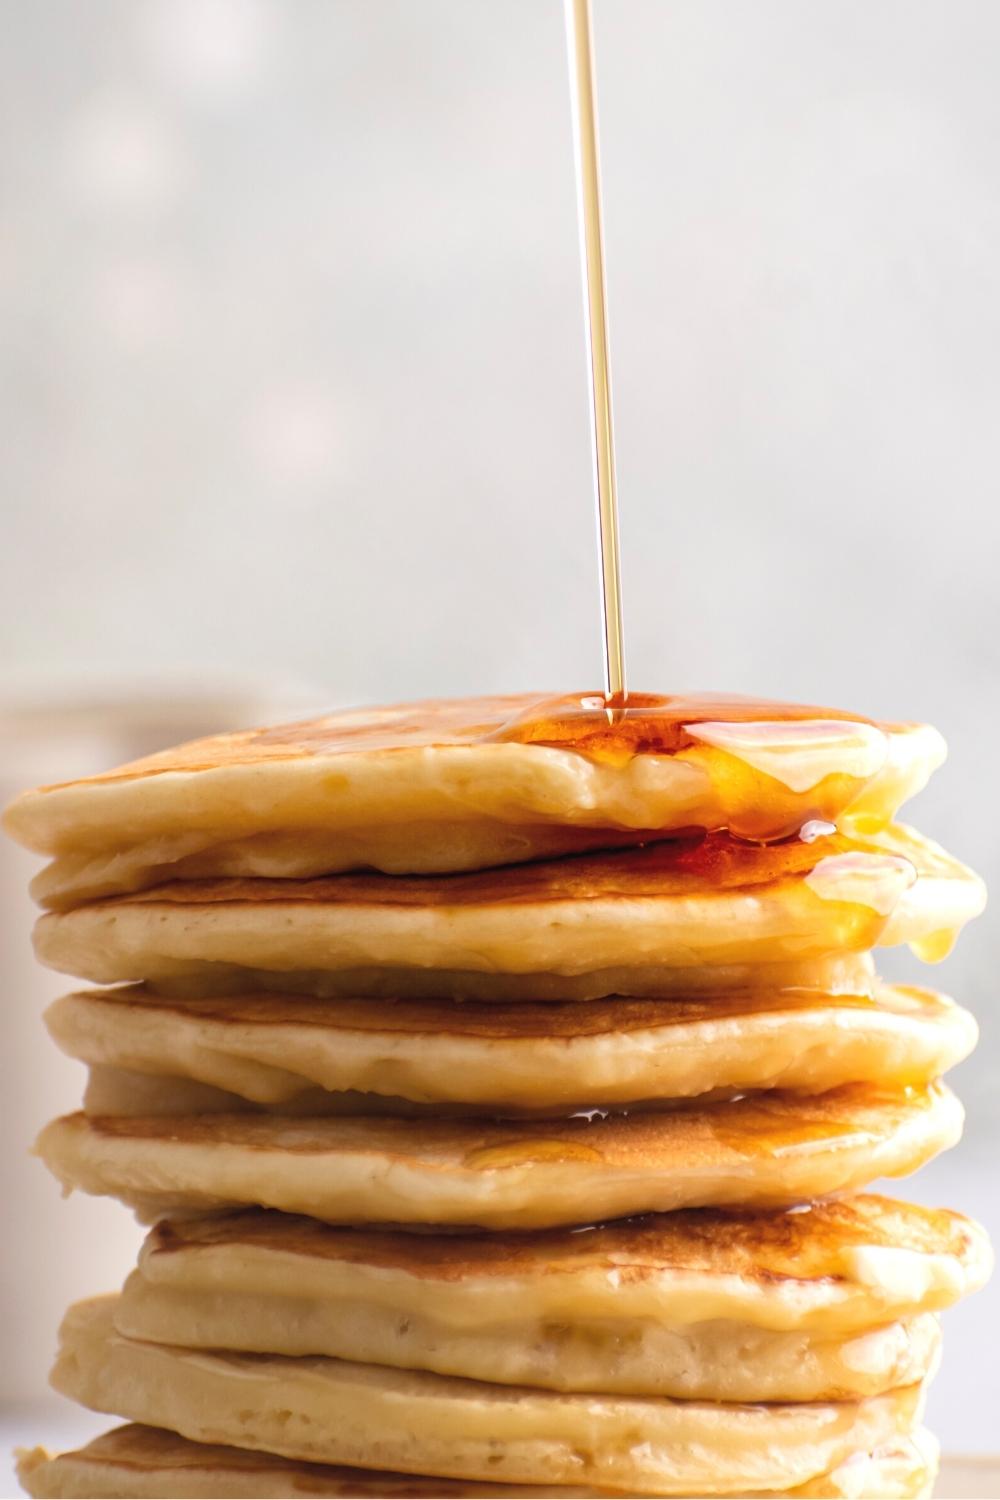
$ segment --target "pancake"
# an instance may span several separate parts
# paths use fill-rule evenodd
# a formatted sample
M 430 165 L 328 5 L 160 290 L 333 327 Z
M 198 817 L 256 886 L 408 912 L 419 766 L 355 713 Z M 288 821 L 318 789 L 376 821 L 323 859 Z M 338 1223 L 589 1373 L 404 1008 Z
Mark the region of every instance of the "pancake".
M 124 1338 L 113 1330 L 115 1298 L 79 1304 L 66 1315 L 52 1381 L 57 1390 L 93 1408 L 141 1422 L 156 1421 L 194 1441 L 230 1443 L 304 1460 L 504 1483 L 582 1485 L 659 1495 L 746 1494 L 749 1489 L 778 1490 L 808 1482 L 858 1451 L 869 1452 L 913 1432 L 924 1402 L 920 1385 L 855 1402 L 746 1405 L 562 1394 L 393 1370 L 348 1361 L 198 1352 Z
M 274 1116 L 226 1115 L 125 1117 L 73 1115 L 54 1121 L 41 1133 L 35 1149 L 66 1187 L 120 1198 L 148 1218 L 176 1211 L 259 1205 L 333 1222 L 472 1225 L 489 1228 L 540 1228 L 586 1223 L 697 1205 L 783 1206 L 857 1188 L 880 1176 L 905 1175 L 960 1138 L 962 1108 L 943 1084 L 924 1090 L 880 1090 L 858 1085 L 811 1098 L 775 1093 L 723 1103 L 595 1120 L 535 1121 L 507 1124 L 476 1120 L 361 1118 L 291 1120 Z
M 42 917 L 36 927 L 36 952 L 43 963 L 97 982 L 238 974 L 246 969 L 279 973 L 356 968 L 474 970 L 504 974 L 582 974 L 603 969 L 793 961 L 905 941 L 928 958 L 944 957 L 961 925 L 981 910 L 986 896 L 977 877 L 929 841 L 900 826 L 860 840 L 833 831 L 762 847 L 712 833 L 629 850 L 450 876 L 342 875 L 314 881 L 245 880 L 173 882 L 148 891 Z
M 599 1103 L 607 1107 L 773 1087 L 819 1094 L 849 1081 L 926 1085 L 970 1053 L 977 1039 L 972 1015 L 931 990 L 879 984 L 874 997 L 799 990 L 668 1000 L 617 999 L 563 1005 L 401 1001 L 379 1003 L 271 994 L 192 999 L 160 997 L 140 987 L 78 993 L 57 1000 L 45 1014 L 49 1032 L 64 1052 L 100 1070 L 102 1100 L 119 1100 L 108 1112 L 141 1113 L 150 1096 L 144 1076 L 212 1086 L 219 1096 L 200 1108 L 240 1108 L 240 1102 L 301 1113 L 345 1112 L 343 1094 L 370 1095 L 373 1107 L 406 1101 L 427 1106 L 474 1107 L 494 1114 L 570 1111 Z M 159 1090 L 169 1103 L 171 1085 Z
M 281 1105 L 261 1106 L 231 1092 L 184 1077 L 152 1074 L 101 1066 L 90 1066 L 82 1106 L 87 1115 L 175 1115 L 221 1113 L 275 1114 L 295 1118 L 316 1118 L 366 1115 L 408 1117 L 461 1117 L 485 1113 L 463 1105 L 435 1105 L 416 1103 L 402 1098 L 353 1091 L 333 1092 L 312 1088 Z M 565 1110 L 518 1111 L 510 1108 L 485 1111 L 487 1118 L 531 1119 L 564 1117 Z M 670 1107 L 660 1100 L 653 1108 Z M 724 1090 L 718 1097 L 733 1097 Z
M 573 1319 L 554 1324 L 521 1318 L 496 1325 L 452 1329 L 429 1309 L 402 1317 L 384 1305 L 218 1291 L 193 1290 L 149 1284 L 137 1271 L 127 1280 L 115 1321 L 116 1331 L 138 1339 L 190 1348 L 301 1356 L 320 1355 L 403 1369 L 424 1370 L 498 1384 L 575 1392 L 733 1402 L 845 1400 L 877 1394 L 925 1379 L 936 1365 L 940 1346 L 939 1320 L 931 1313 L 844 1337 L 764 1330 L 723 1319 L 673 1326 L 657 1321 Z
M 835 711 L 716 695 L 676 698 L 631 693 L 628 708 L 610 715 L 593 695 L 550 699 L 524 693 L 505 697 L 433 701 L 342 712 L 302 723 L 219 736 L 178 747 L 98 776 L 26 793 L 6 813 L 7 830 L 28 847 L 57 858 L 33 886 L 38 899 L 61 907 L 178 878 L 248 877 L 303 878 L 363 867 L 398 873 L 468 870 L 632 841 L 635 837 L 723 827 L 756 840 L 787 836 L 812 819 L 836 820 L 851 811 L 885 823 L 944 759 L 944 742 L 926 726 L 882 725 Z
M 272 1298 L 152 1287 L 134 1274 L 126 1284 L 116 1328 L 124 1334 L 156 1343 L 177 1343 L 186 1348 L 280 1354 L 291 1357 L 321 1355 L 402 1369 L 425 1370 L 497 1384 L 572 1392 L 665 1397 L 703 1401 L 780 1402 L 838 1401 L 873 1395 L 926 1378 L 938 1362 L 940 1327 L 933 1314 L 882 1326 L 859 1335 L 826 1339 L 799 1333 L 764 1332 L 724 1320 L 675 1328 L 655 1323 L 544 1325 L 511 1323 L 499 1329 L 452 1331 L 432 1316 L 398 1319 L 385 1308 L 317 1302 L 294 1296 Z
M 466 1497 L 538 1497 L 620 1497 L 620 1492 L 605 1489 L 556 1486 L 506 1486 L 311 1463 L 242 1448 L 194 1442 L 162 1429 L 131 1424 L 110 1430 L 78 1450 L 54 1456 L 40 1448 L 18 1452 L 17 1473 L 25 1492 L 39 1500 L 162 1500 L 297 1500 L 301 1497 L 353 1497 L 358 1500 L 462 1500 Z M 882 1452 L 892 1455 L 892 1473 L 914 1477 L 930 1468 L 924 1456 L 929 1450 L 921 1438 L 920 1444 L 903 1439 Z M 864 1457 L 880 1477 L 888 1471 L 882 1453 Z
M 27 1493 L 37 1500 L 208 1500 L 297 1500 L 301 1496 L 364 1500 L 444 1500 L 520 1496 L 535 1500 L 550 1496 L 610 1496 L 617 1492 L 594 1488 L 510 1485 L 448 1480 L 310 1464 L 251 1450 L 194 1443 L 161 1429 L 130 1425 L 111 1430 L 79 1450 L 53 1457 L 40 1448 L 19 1454 L 18 1475 Z M 871 1454 L 853 1454 L 836 1469 L 792 1490 L 762 1492 L 790 1496 L 823 1496 L 853 1500 L 913 1500 L 929 1497 L 937 1464 L 937 1444 L 923 1428 L 911 1437 L 894 1440 Z
M 439 1000 L 442 996 L 458 1000 L 523 1003 L 587 1001 L 614 996 L 632 998 L 675 998 L 795 988 L 824 989 L 833 993 L 874 994 L 875 972 L 871 953 L 841 953 L 803 960 L 705 966 L 624 965 L 595 969 L 583 974 L 515 974 L 455 969 L 384 968 L 377 965 L 330 970 L 300 970 L 283 972 L 279 979 L 263 970 L 214 966 L 209 979 L 196 973 L 161 975 L 145 987 L 160 995 L 199 999 L 212 995 L 272 992 L 279 981 L 282 991 L 325 998 L 394 1000 L 407 999 Z
M 318 1354 L 547 1389 L 738 1401 L 839 1399 L 874 1393 L 924 1377 L 935 1357 L 938 1339 L 933 1313 L 984 1283 L 992 1262 L 984 1231 L 960 1218 L 872 1197 L 783 1213 L 701 1210 L 558 1235 L 442 1236 L 336 1229 L 308 1220 L 261 1211 L 160 1225 L 149 1236 L 116 1311 L 116 1329 L 137 1339 L 296 1356 Z
M 853 1334 L 930 1311 L 939 1312 L 984 1285 L 993 1263 L 986 1231 L 965 1216 L 872 1195 L 856 1195 L 784 1211 L 699 1209 L 602 1225 L 584 1231 L 437 1235 L 333 1227 L 306 1218 L 256 1209 L 160 1223 L 149 1232 L 139 1254 L 139 1273 L 149 1286 L 265 1297 L 296 1295 L 319 1301 L 378 1303 L 403 1319 L 422 1313 L 454 1331 L 515 1323 L 657 1322 L 678 1326 L 722 1320 L 779 1332 L 802 1331 L 828 1337 Z

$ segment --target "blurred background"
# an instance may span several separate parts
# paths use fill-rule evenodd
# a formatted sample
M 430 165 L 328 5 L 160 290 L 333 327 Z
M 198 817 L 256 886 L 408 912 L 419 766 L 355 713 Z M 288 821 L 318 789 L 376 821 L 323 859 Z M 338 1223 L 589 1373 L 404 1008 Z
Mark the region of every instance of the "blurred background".
M 80 773 L 207 729 L 326 706 L 410 696 L 599 685 L 601 654 L 576 222 L 562 15 L 558 0 L 4 0 L 0 7 L 0 457 L 5 540 L 0 552 L 0 790 Z M 1000 7 L 991 0 L 595 0 L 630 681 L 643 689 L 717 688 L 841 705 L 881 717 L 928 719 L 944 729 L 953 753 L 914 816 L 1000 887 L 997 786 L 1000 319 Z M 11 1433 L 54 1441 L 106 1425 L 51 1403 L 44 1380 L 59 1316 L 69 1298 L 116 1284 L 134 1257 L 138 1233 L 120 1207 L 81 1199 L 68 1205 L 25 1149 L 39 1124 L 78 1098 L 77 1072 L 45 1041 L 38 1011 L 62 986 L 33 967 L 27 945 L 29 857 L 2 847 L 4 1239 L 2 1380 Z M 1000 1229 L 1000 1053 L 993 1016 L 998 938 L 989 916 L 974 926 L 939 975 L 981 1017 L 983 1043 L 956 1081 L 970 1113 L 966 1142 L 915 1180 L 913 1196 L 965 1208 Z M 952 1313 L 930 1419 L 952 1451 L 996 1448 L 993 1360 L 1000 1288 Z M 894 954 L 887 970 L 917 973 Z

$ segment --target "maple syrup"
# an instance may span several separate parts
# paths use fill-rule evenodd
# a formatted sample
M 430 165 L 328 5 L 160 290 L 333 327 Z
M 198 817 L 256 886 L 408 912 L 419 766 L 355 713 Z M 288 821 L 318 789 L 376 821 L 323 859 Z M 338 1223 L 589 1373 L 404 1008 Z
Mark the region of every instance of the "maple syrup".
M 764 842 L 792 836 L 810 822 L 835 820 L 887 763 L 891 744 L 885 727 L 843 711 L 721 694 L 668 695 L 632 692 L 624 704 L 610 707 L 603 694 L 558 695 L 532 703 L 482 738 L 498 743 L 525 744 L 570 751 L 624 770 L 639 756 L 654 759 L 680 756 L 691 763 L 691 772 L 709 777 L 719 827 L 725 827 L 735 836 Z
M 467 1153 L 462 1160 L 462 1167 L 486 1170 L 491 1170 L 550 1162 L 582 1161 L 592 1163 L 604 1161 L 603 1153 L 594 1147 L 580 1141 L 544 1137 L 538 1137 L 477 1148 Z
M 599 693 L 567 694 L 540 699 L 483 738 L 489 741 L 540 745 L 577 751 L 591 758 L 624 762 L 638 755 L 672 755 L 707 741 L 700 732 L 702 726 L 741 725 L 751 727 L 764 745 L 769 741 L 788 747 L 798 738 L 805 746 L 830 737 L 832 727 L 850 722 L 875 730 L 872 721 L 849 712 L 806 705 L 784 703 L 724 693 L 672 695 L 641 692 L 629 694 L 627 703 L 614 705 Z
M 731 890 L 759 889 L 789 879 L 805 879 L 821 898 L 870 907 L 873 914 L 887 916 L 899 895 L 917 879 L 917 869 L 903 849 L 855 839 L 834 830 L 809 838 L 794 837 L 765 844 L 737 838 L 724 831 L 698 832 L 629 848 L 486 869 L 467 873 L 387 876 L 359 871 L 293 882 L 268 878 L 239 878 L 178 882 L 118 898 L 122 905 L 164 904 L 204 906 L 251 899 L 260 907 L 281 903 L 429 908 L 622 899 L 665 898 Z M 847 873 L 846 860 L 861 878 L 841 893 L 832 878 Z M 888 906 L 883 911 L 882 882 L 887 881 Z
M 592 438 L 602 585 L 601 594 L 605 652 L 606 702 L 612 707 L 625 704 L 626 690 L 619 533 L 603 225 L 592 22 L 590 0 L 565 0 L 584 300 L 584 322 L 587 346 Z

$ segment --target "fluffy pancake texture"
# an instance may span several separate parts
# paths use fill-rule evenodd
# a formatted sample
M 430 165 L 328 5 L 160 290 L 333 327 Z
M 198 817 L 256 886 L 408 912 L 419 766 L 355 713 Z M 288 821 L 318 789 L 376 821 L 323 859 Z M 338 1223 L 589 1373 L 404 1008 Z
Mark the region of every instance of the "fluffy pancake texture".
M 872 1195 L 858 1195 L 783 1211 L 697 1209 L 596 1226 L 587 1231 L 434 1235 L 329 1226 L 311 1219 L 256 1209 L 159 1223 L 147 1236 L 139 1256 L 140 1278 L 150 1286 L 168 1289 L 276 1297 L 298 1295 L 317 1301 L 378 1303 L 403 1319 L 421 1311 L 454 1330 L 503 1326 L 523 1318 L 544 1322 L 659 1322 L 676 1326 L 724 1320 L 780 1332 L 804 1331 L 830 1337 L 857 1333 L 951 1305 L 983 1285 L 993 1264 L 986 1232 L 965 1216 Z
M 603 1489 L 556 1486 L 507 1486 L 312 1463 L 243 1448 L 192 1442 L 166 1430 L 131 1423 L 105 1433 L 81 1449 L 53 1457 L 41 1448 L 18 1453 L 18 1475 L 25 1492 L 39 1500 L 182 1500 L 297 1500 L 301 1497 L 332 1497 L 342 1500 L 459 1500 L 463 1497 L 591 1497 L 615 1496 L 618 1492 Z M 869 1460 L 880 1477 L 885 1471 L 883 1454 L 892 1452 L 895 1472 L 917 1471 L 918 1457 L 914 1445 L 903 1440 L 877 1455 L 852 1456 L 850 1463 Z
M 382 1305 L 337 1305 L 301 1298 L 180 1291 L 151 1286 L 134 1275 L 126 1284 L 116 1326 L 121 1333 L 157 1343 L 176 1343 L 188 1348 L 274 1353 L 292 1357 L 321 1355 L 404 1369 L 423 1370 L 498 1384 L 560 1391 L 740 1402 L 843 1400 L 876 1394 L 925 1379 L 938 1364 L 940 1327 L 933 1314 L 884 1326 L 859 1335 L 826 1339 L 801 1333 L 774 1333 L 723 1321 L 672 1328 L 658 1323 L 547 1325 L 512 1322 L 498 1329 L 452 1330 L 431 1315 L 397 1319 Z
M 915 1385 L 856 1402 L 747 1405 L 567 1394 L 492 1385 L 347 1361 L 198 1352 L 124 1338 L 113 1327 L 114 1299 L 100 1299 L 71 1308 L 64 1325 L 52 1383 L 83 1404 L 140 1422 L 156 1421 L 193 1441 L 218 1442 L 270 1451 L 295 1459 L 505 1483 L 596 1486 L 653 1495 L 731 1494 L 784 1489 L 808 1482 L 859 1452 L 870 1452 L 909 1434 L 921 1416 L 922 1388 Z
M 129 1425 L 105 1433 L 82 1449 L 52 1457 L 39 1448 L 19 1455 L 18 1474 L 27 1493 L 39 1500 L 214 1500 L 296 1500 L 303 1496 L 364 1500 L 460 1500 L 464 1497 L 499 1497 L 600 1496 L 616 1492 L 594 1488 L 509 1485 L 438 1479 L 306 1463 L 246 1449 L 194 1443 L 161 1429 Z M 836 1469 L 792 1490 L 761 1492 L 791 1496 L 824 1496 L 849 1500 L 915 1500 L 929 1494 L 937 1464 L 937 1446 L 928 1432 L 920 1430 L 911 1437 L 894 1440 L 870 1454 L 854 1453 Z
M 907 1174 L 960 1138 L 963 1111 L 941 1077 L 976 1044 L 976 1021 L 945 995 L 877 977 L 871 950 L 900 942 L 936 962 L 985 903 L 982 882 L 936 844 L 893 820 L 945 754 L 936 731 L 820 709 L 733 698 L 632 695 L 618 707 L 595 695 L 437 701 L 364 710 L 198 741 L 92 778 L 26 793 L 5 815 L 14 837 L 51 860 L 32 887 L 44 907 L 34 938 L 42 962 L 107 987 L 63 996 L 45 1016 L 54 1041 L 90 1070 L 83 1110 L 47 1125 L 35 1149 L 65 1188 L 116 1197 L 153 1226 L 121 1294 L 76 1305 L 66 1314 L 51 1383 L 66 1396 L 130 1422 L 73 1454 L 23 1453 L 19 1470 L 28 1493 L 40 1496 L 443 1496 L 930 1497 L 938 1454 L 918 1424 L 940 1350 L 939 1312 L 984 1283 L 992 1264 L 985 1232 L 964 1217 L 860 1192 L 868 1182 Z
M 675 1000 L 622 999 L 561 1005 L 319 999 L 278 993 L 199 998 L 163 997 L 141 987 L 73 993 L 52 1004 L 45 1017 L 50 1033 L 66 1053 L 97 1068 L 143 1075 L 104 1083 L 109 1112 L 141 1113 L 151 1095 L 142 1078 L 162 1080 L 161 1097 L 183 1097 L 181 1080 L 222 1090 L 213 1107 L 237 1109 L 241 1102 L 300 1113 L 352 1112 L 344 1094 L 367 1095 L 389 1114 L 398 1099 L 431 1107 L 475 1107 L 498 1114 L 552 1112 L 692 1097 L 713 1092 L 779 1088 L 819 1093 L 849 1082 L 929 1083 L 967 1055 L 976 1043 L 977 1027 L 971 1015 L 932 990 L 879 984 L 873 996 L 794 989 Z
M 527 694 L 489 699 L 441 700 L 344 712 L 297 724 L 223 735 L 169 750 L 99 776 L 27 793 L 7 811 L 7 829 L 28 847 L 57 857 L 34 886 L 40 900 L 63 906 L 176 878 L 251 876 L 299 878 L 366 866 L 394 873 L 464 870 L 626 842 L 637 836 L 726 827 L 752 838 L 784 837 L 812 819 L 836 820 L 849 811 L 887 822 L 944 758 L 944 741 L 928 726 L 879 725 L 840 712 L 722 696 L 668 698 L 638 693 L 612 720 L 592 697 L 546 699 Z
M 250 1115 L 64 1117 L 45 1127 L 35 1148 L 65 1187 L 118 1197 L 144 1216 L 156 1217 L 174 1210 L 260 1205 L 334 1222 L 473 1225 L 491 1228 L 546 1228 L 702 1205 L 783 1206 L 861 1186 L 881 1175 L 902 1176 L 959 1139 L 962 1108 L 943 1084 L 924 1090 L 879 1090 L 858 1086 L 808 1098 L 776 1092 L 728 1102 L 619 1117 L 505 1124 L 476 1120 L 365 1118 L 295 1119 Z
M 270 1297 L 223 1288 L 213 1291 L 153 1283 L 137 1271 L 127 1280 L 115 1317 L 116 1331 L 138 1339 L 187 1347 L 297 1356 L 319 1355 L 504 1384 L 564 1391 L 742 1402 L 839 1400 L 871 1395 L 925 1379 L 937 1364 L 941 1336 L 935 1315 L 926 1314 L 845 1336 L 825 1337 L 800 1331 L 778 1332 L 722 1318 L 673 1325 L 658 1319 L 568 1317 L 559 1321 L 513 1315 L 499 1324 L 450 1325 L 427 1300 L 403 1316 L 380 1298 L 366 1301 L 306 1297 L 294 1290 Z
M 831 832 L 762 847 L 712 833 L 629 850 L 450 876 L 342 875 L 314 881 L 245 880 L 174 882 L 140 893 L 41 917 L 36 929 L 36 953 L 48 965 L 101 983 L 194 976 L 205 980 L 257 971 L 280 974 L 365 968 L 481 971 L 496 974 L 586 974 L 594 971 L 802 960 L 905 941 L 928 957 L 944 957 L 961 925 L 980 911 L 985 899 L 981 882 L 969 870 L 913 831 L 895 827 L 861 839 Z
M 306 1219 L 258 1211 L 160 1225 L 151 1233 L 114 1314 L 118 1332 L 156 1342 L 294 1355 L 326 1355 L 540 1388 L 732 1401 L 803 1401 L 867 1395 L 925 1377 L 936 1359 L 937 1333 L 932 1314 L 984 1283 L 992 1263 L 985 1232 L 963 1217 L 870 1196 L 777 1213 L 701 1210 L 565 1233 L 437 1236 L 331 1228 Z

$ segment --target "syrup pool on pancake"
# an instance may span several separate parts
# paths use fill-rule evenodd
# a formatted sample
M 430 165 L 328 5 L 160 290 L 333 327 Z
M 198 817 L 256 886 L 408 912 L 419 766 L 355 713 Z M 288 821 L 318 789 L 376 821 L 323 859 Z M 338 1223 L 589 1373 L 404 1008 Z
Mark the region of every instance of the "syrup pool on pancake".
M 7 811 L 7 828 L 22 844 L 53 858 L 31 887 L 37 899 L 56 910 L 176 879 L 234 876 L 302 879 L 364 868 L 395 874 L 466 871 L 696 831 L 724 829 L 755 841 L 789 837 L 810 821 L 862 816 L 875 828 L 888 822 L 944 758 L 944 743 L 928 726 L 883 724 L 839 711 L 725 696 L 633 694 L 624 708 L 608 710 L 601 695 L 520 696 L 442 700 L 339 712 L 302 723 L 216 736 L 152 756 L 102 775 L 26 793 Z

